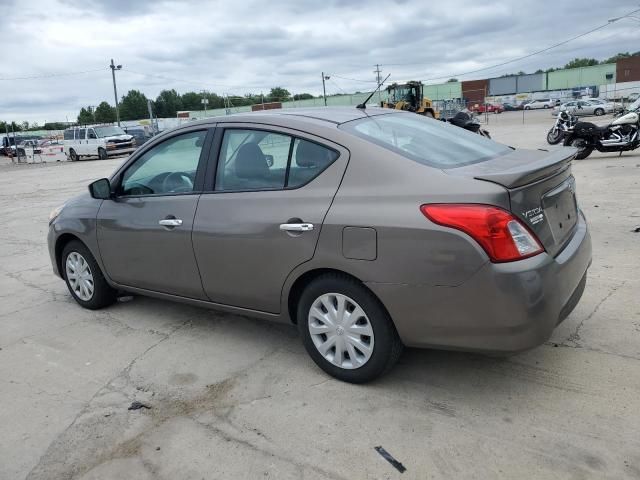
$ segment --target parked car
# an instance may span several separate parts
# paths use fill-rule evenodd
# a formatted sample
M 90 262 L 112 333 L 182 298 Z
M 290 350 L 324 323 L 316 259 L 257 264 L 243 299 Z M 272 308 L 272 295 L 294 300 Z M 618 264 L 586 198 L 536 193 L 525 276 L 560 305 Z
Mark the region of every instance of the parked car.
M 478 114 L 482 114 L 486 112 L 498 114 L 503 112 L 504 110 L 503 106 L 499 104 L 486 103 L 477 103 L 472 105 L 473 106 L 469 109 L 473 112 Z
M 555 105 L 555 100 L 547 99 L 538 99 L 525 104 L 524 107 L 525 110 L 538 109 L 543 109 L 553 108 Z
M 565 110 L 574 115 L 579 116 L 595 115 L 600 116 L 614 111 L 614 104 L 610 102 L 606 102 L 596 99 L 592 99 L 588 100 L 576 100 L 568 102 L 556 107 L 552 111 L 552 115 L 556 115 L 561 111 Z
M 140 127 L 128 127 L 124 129 L 126 133 L 133 136 L 136 142 L 136 146 L 139 147 L 148 141 L 152 137 L 147 134 L 144 128 Z
M 513 111 L 520 110 L 522 109 L 522 105 L 518 105 L 510 103 L 503 103 L 502 106 L 504 111 Z
M 585 217 L 577 207 L 571 164 L 576 149 L 518 151 L 455 126 L 411 113 L 389 109 L 303 108 L 231 115 L 193 122 L 158 135 L 135 152 L 109 177 L 91 183 L 88 191 L 54 210 L 50 215 L 48 245 L 54 273 L 64 279 L 74 300 L 84 308 L 99 309 L 112 304 L 121 290 L 298 325 L 305 348 L 320 368 L 343 381 L 364 382 L 379 376 L 396 362 L 404 346 L 448 348 L 508 354 L 535 347 L 547 340 L 556 326 L 570 313 L 582 295 L 591 258 L 591 245 Z
M 136 142 L 133 136 L 125 133 L 120 127 L 114 126 L 91 126 L 87 127 L 74 127 L 65 130 L 63 135 L 64 153 L 73 161 L 79 160 L 82 156 L 98 156 L 99 159 L 105 159 L 109 156 L 131 153 L 136 149 Z

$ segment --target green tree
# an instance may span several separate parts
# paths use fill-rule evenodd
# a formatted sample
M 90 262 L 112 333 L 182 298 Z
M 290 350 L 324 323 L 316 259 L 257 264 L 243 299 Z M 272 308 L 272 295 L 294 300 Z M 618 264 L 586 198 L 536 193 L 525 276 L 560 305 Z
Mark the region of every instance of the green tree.
M 123 95 L 120 105 L 120 118 L 123 120 L 138 120 L 148 117 L 147 98 L 143 93 L 137 90 L 130 90 L 124 97 Z
M 181 110 L 187 110 L 191 111 L 196 110 L 203 110 L 203 105 L 201 101 L 204 97 L 203 95 L 196 92 L 187 92 L 181 95 Z
M 116 116 L 115 109 L 105 101 L 102 101 L 95 110 L 94 115 L 95 122 L 100 123 L 112 123 L 116 121 Z
M 268 94 L 269 101 L 274 102 L 279 102 L 287 100 L 291 95 L 289 91 L 281 87 L 275 87 L 271 89 L 269 95 Z
M 545 72 L 541 69 L 536 70 L 534 73 L 536 74 L 540 74 Z
M 94 113 L 92 107 L 88 107 L 86 108 L 82 107 L 77 118 L 77 122 L 82 125 L 85 124 L 95 123 Z
M 172 118 L 177 116 L 177 111 L 182 110 L 192 110 L 192 108 L 186 107 L 183 106 L 183 98 L 177 93 L 175 89 L 170 90 L 162 90 L 154 102 L 155 112 L 156 116 L 162 118 Z
M 598 65 L 599 61 L 593 58 L 575 58 L 565 65 L 564 68 L 568 69 L 573 68 L 577 68 Z
M 297 94 L 293 95 L 293 99 L 296 100 L 303 100 L 312 99 L 314 98 L 313 95 L 312 95 L 308 93 L 300 93 L 302 94 Z

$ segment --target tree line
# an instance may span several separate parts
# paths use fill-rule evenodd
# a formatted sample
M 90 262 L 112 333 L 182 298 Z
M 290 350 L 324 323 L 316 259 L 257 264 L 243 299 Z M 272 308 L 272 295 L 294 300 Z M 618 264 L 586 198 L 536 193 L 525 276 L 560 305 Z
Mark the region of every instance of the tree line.
M 553 72 L 559 70 L 577 68 L 606 64 L 615 63 L 619 60 L 635 56 L 640 56 L 640 51 L 632 53 L 626 52 L 622 52 L 600 61 L 594 58 L 575 58 L 567 63 L 562 67 L 552 67 L 545 70 L 539 69 L 534 72 L 536 74 Z M 526 75 L 525 71 L 521 71 L 514 73 L 501 75 L 501 77 L 506 77 L 520 75 Z
M 188 92 L 181 94 L 174 89 L 162 91 L 151 103 L 153 115 L 159 118 L 169 118 L 176 117 L 178 111 L 204 110 L 203 98 L 207 100 L 206 109 L 228 108 L 272 102 L 291 100 L 301 100 L 314 98 L 312 94 L 304 93 L 292 95 L 289 91 L 281 87 L 273 87 L 267 95 L 249 94 L 237 97 L 226 97 L 210 92 Z M 148 99 L 145 94 L 138 90 L 131 90 L 119 101 L 119 114 L 121 120 L 137 120 L 148 117 Z M 97 107 L 82 107 L 76 120 L 79 124 L 100 123 L 111 123 L 116 121 L 116 115 L 115 108 L 106 101 L 102 101 Z

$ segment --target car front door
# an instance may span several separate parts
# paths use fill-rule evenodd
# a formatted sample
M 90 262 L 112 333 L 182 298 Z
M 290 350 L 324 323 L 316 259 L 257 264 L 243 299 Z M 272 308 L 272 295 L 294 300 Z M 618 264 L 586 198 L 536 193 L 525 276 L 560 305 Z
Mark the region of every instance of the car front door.
M 88 155 L 87 149 L 86 140 L 86 128 L 80 128 L 75 131 L 75 150 L 78 155 Z
M 112 280 L 122 285 L 198 299 L 205 298 L 194 255 L 191 240 L 193 221 L 202 185 L 212 132 L 206 129 L 194 128 L 180 131 L 147 149 L 133 159 L 114 177 L 114 199 L 103 201 L 98 213 L 97 232 L 100 253 L 107 273 Z
M 218 152 L 215 182 L 211 174 L 207 180 L 210 191 L 202 194 L 194 220 L 193 244 L 205 292 L 210 300 L 221 304 L 274 313 L 279 313 L 281 292 L 286 279 L 293 269 L 313 257 L 323 220 L 336 193 L 347 164 L 349 155 L 346 149 L 325 140 L 276 127 L 260 129 L 241 125 L 231 125 L 217 132 L 214 150 Z
M 98 155 L 98 142 L 96 133 L 93 128 L 87 128 L 87 134 L 86 147 L 87 155 Z

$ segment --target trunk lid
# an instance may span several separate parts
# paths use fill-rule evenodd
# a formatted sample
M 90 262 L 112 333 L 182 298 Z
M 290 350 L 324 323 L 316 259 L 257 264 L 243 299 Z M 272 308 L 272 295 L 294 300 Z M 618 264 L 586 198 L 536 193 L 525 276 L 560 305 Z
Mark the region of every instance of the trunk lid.
M 571 161 L 577 150 L 573 148 L 565 147 L 550 152 L 537 150 L 517 150 L 487 161 L 458 168 L 445 170 L 449 174 L 471 177 L 478 180 L 491 182 L 505 187 L 509 195 L 511 212 L 523 222 L 530 230 L 534 232 L 548 253 L 554 257 L 566 245 L 575 230 L 578 218 L 578 210 L 575 193 L 575 180 L 571 172 Z

